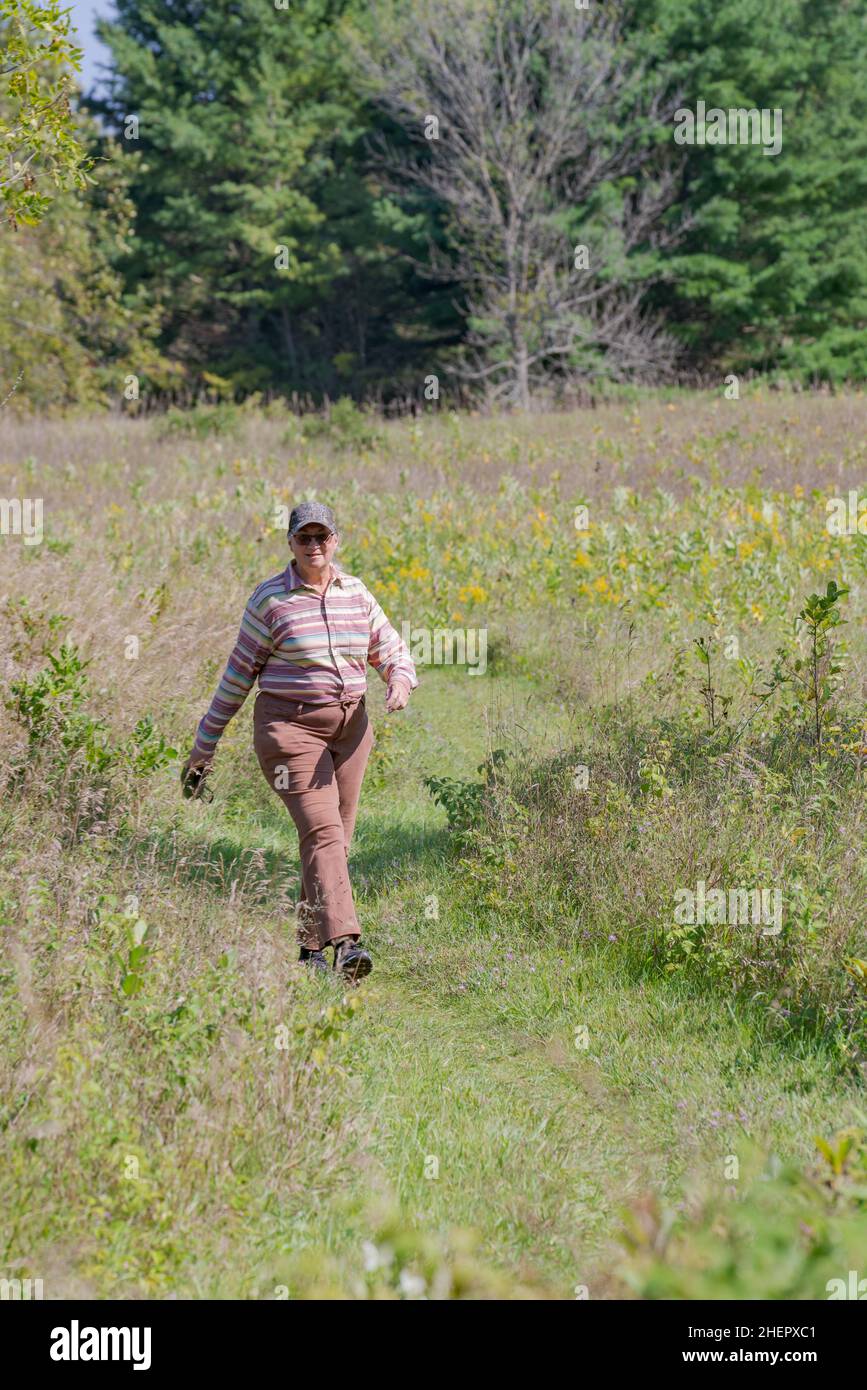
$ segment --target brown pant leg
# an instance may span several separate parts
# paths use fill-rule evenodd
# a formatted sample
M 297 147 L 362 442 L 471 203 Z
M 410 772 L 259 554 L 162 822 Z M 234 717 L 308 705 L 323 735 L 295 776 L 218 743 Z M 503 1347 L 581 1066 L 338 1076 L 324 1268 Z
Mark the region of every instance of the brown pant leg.
M 319 949 L 320 945 L 313 906 L 316 896 L 315 892 L 308 890 L 304 878 L 303 863 L 301 873 L 301 890 L 295 906 L 296 914 L 296 931 L 298 943 L 308 949 Z
M 348 712 L 342 733 L 332 743 L 332 753 L 339 794 L 339 808 L 344 830 L 345 849 L 348 854 L 356 822 L 361 789 L 368 760 L 373 744 L 373 735 L 366 709 L 366 703 L 362 701 Z
M 321 946 L 335 937 L 360 934 L 351 889 L 347 859 L 348 844 L 354 825 L 362 777 L 372 738 L 363 705 L 347 710 L 338 706 L 304 707 L 259 694 L 254 709 L 254 747 L 265 778 L 287 806 L 298 831 L 304 890 L 311 918 L 311 938 L 314 931 Z

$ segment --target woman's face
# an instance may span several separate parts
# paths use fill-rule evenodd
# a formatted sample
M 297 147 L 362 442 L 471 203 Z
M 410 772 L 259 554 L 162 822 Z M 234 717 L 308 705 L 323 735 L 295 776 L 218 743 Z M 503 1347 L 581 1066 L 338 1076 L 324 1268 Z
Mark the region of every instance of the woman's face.
M 326 574 L 337 545 L 338 538 L 337 533 L 329 532 L 327 528 L 320 523 L 309 523 L 289 538 L 290 547 L 300 569 L 309 574 Z

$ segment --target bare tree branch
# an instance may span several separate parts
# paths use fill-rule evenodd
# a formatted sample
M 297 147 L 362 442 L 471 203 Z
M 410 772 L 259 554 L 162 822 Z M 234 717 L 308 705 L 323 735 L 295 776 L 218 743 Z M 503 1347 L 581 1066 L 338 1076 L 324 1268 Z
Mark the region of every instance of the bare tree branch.
M 358 60 L 375 98 L 401 125 L 419 153 L 405 154 L 382 139 L 370 151 L 388 189 L 399 197 L 410 187 L 431 193 L 443 210 L 448 250 L 429 244 L 427 262 L 414 262 L 425 275 L 462 284 L 468 326 L 465 360 L 455 368 L 465 379 L 483 382 L 502 376 L 495 389 L 526 409 L 533 391 L 559 379 L 594 375 L 603 369 L 616 379 L 665 375 L 675 350 L 644 309 L 647 286 L 660 275 L 654 253 L 675 243 L 686 228 L 665 218 L 675 199 L 677 170 L 673 142 L 660 143 L 659 134 L 682 98 L 655 85 L 622 36 L 618 3 L 580 12 L 567 0 L 416 0 L 406 14 L 383 0 L 372 11 L 367 44 L 359 47 Z M 576 264 L 576 239 L 588 248 L 588 265 Z M 440 128 L 425 131 L 432 117 Z

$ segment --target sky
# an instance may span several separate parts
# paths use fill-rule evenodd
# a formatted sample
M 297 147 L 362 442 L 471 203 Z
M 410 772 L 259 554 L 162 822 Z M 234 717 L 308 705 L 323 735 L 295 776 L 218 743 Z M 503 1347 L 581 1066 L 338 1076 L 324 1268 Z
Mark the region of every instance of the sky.
M 100 81 L 99 63 L 106 64 L 109 60 L 108 52 L 99 42 L 94 33 L 95 18 L 111 18 L 114 12 L 111 0 L 67 0 L 73 24 L 78 32 L 78 46 L 83 49 L 82 66 L 80 80 L 85 93 Z

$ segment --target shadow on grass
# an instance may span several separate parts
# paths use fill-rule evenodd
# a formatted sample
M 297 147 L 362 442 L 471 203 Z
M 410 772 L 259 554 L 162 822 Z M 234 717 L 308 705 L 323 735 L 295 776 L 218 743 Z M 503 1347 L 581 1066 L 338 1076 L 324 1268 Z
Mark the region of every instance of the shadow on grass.
M 262 903 L 294 901 L 300 893 L 300 862 L 296 831 L 287 811 L 279 804 L 272 808 L 251 807 L 248 818 L 236 803 L 228 820 L 185 827 L 179 836 L 177 830 L 161 826 L 138 836 L 128 827 L 120 831 L 112 843 L 113 857 L 146 861 L 170 880 L 203 889 L 220 898 L 232 893 L 250 902 Z M 429 828 L 370 819 L 357 828 L 350 854 L 350 873 L 357 896 L 377 897 L 403 878 L 422 874 L 448 855 L 449 831 L 444 827 Z M 285 841 L 285 849 L 255 843 L 260 832 L 265 839 L 277 834 Z
M 766 1060 L 768 1049 L 774 1049 L 782 1056 L 816 1060 L 821 1058 L 829 1075 L 857 1079 L 863 1075 L 855 1057 L 840 1052 L 840 1026 L 823 1017 L 819 1009 L 808 1004 L 785 1013 L 769 1010 L 752 991 L 746 990 L 722 994 L 718 984 L 695 973 L 679 972 L 668 975 L 658 960 L 626 950 L 611 956 L 609 968 L 616 971 L 631 985 L 649 984 L 660 993 L 691 1004 L 718 1006 L 723 1002 L 733 1023 L 748 1037 L 748 1046 L 742 1042 L 742 1068 L 749 1073 Z
M 450 851 L 450 832 L 444 827 L 424 830 L 403 825 L 380 827 L 367 826 L 361 843 L 356 840 L 350 853 L 350 868 L 353 881 L 366 896 L 375 896 L 386 891 L 398 879 L 407 877 L 410 871 L 414 877 L 429 872 L 432 867 L 448 858 Z

